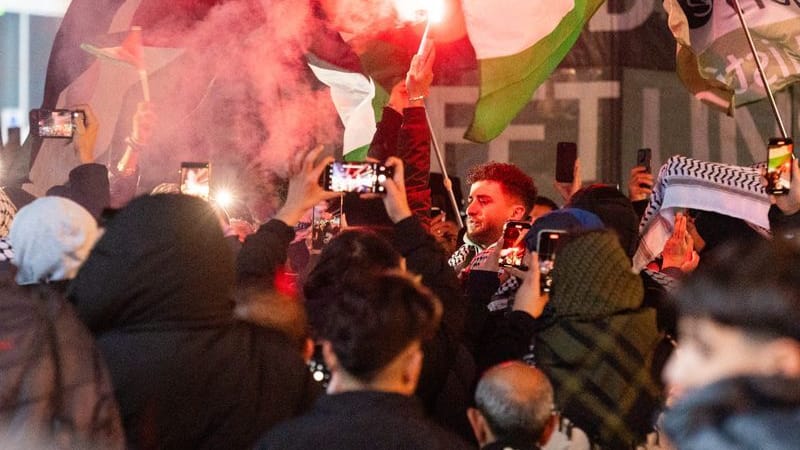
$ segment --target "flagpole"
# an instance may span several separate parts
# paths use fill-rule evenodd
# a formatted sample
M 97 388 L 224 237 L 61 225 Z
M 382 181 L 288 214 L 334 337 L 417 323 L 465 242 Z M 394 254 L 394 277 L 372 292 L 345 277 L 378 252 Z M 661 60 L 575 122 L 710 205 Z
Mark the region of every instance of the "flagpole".
M 448 194 L 449 199 L 455 213 L 457 223 L 460 229 L 464 227 L 463 219 L 461 217 L 461 209 L 456 200 L 453 189 L 451 180 L 449 177 L 441 151 L 433 129 L 427 106 L 425 109 L 425 114 L 431 140 L 431 144 L 434 150 L 435 155 L 440 168 L 443 179 L 443 184 Z
M 743 10 L 742 9 L 739 0 L 734 0 L 736 7 L 736 11 L 739 18 L 755 61 L 761 79 L 766 91 L 772 109 L 778 123 L 779 128 L 783 138 L 788 138 L 789 136 L 786 131 L 784 124 L 764 69 L 753 41 L 749 28 L 746 23 Z
M 448 174 L 443 156 L 433 129 L 427 106 L 425 108 L 425 114 L 432 146 L 443 178 L 443 185 L 448 195 L 452 207 L 455 213 L 457 223 L 460 229 L 464 227 L 463 219 L 461 217 L 461 209 L 455 197 L 451 180 Z M 426 17 L 426 25 L 416 55 L 422 55 L 426 46 L 431 23 L 429 11 L 425 11 Z

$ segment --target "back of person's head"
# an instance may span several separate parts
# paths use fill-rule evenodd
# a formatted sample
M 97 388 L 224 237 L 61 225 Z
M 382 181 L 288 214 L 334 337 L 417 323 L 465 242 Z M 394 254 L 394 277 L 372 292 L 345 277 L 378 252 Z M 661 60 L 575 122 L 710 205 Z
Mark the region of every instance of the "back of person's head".
M 133 200 L 108 223 L 106 230 L 70 287 L 69 296 L 76 303 L 79 314 L 94 332 L 101 328 L 112 327 L 118 322 L 126 325 L 168 323 L 174 325 L 212 321 L 220 323 L 232 320 L 234 275 L 233 256 L 225 242 L 216 214 L 207 202 L 195 197 L 171 194 L 142 196 Z
M 557 246 L 554 265 L 551 273 L 553 285 L 549 303 L 558 317 L 570 317 L 581 320 L 591 320 L 603 318 L 622 311 L 637 309 L 642 305 L 644 290 L 641 278 L 632 272 L 630 260 L 622 249 L 618 239 L 612 231 L 600 230 L 565 236 Z
M 623 249 L 630 258 L 635 252 L 638 244 L 639 234 L 638 230 L 639 218 L 631 203 L 630 199 L 614 186 L 598 184 L 585 187 L 574 193 L 566 206 L 585 210 L 596 214 L 606 226 L 617 234 Z
M 100 235 L 96 220 L 85 208 L 73 201 L 62 197 L 41 197 L 19 210 L 11 226 L 9 240 L 14 253 L 12 262 L 17 268 L 16 282 L 22 285 L 34 284 L 73 279 Z
M 490 162 L 470 168 L 467 175 L 467 184 L 471 185 L 476 182 L 481 181 L 491 181 L 499 183 L 505 195 L 516 199 L 522 203 L 528 212 L 533 208 L 536 200 L 538 191 L 532 178 L 526 174 L 518 167 L 512 164 L 493 162 Z
M 788 337 L 800 342 L 800 257 L 800 249 L 795 242 L 780 239 L 769 240 L 730 242 L 720 247 L 706 257 L 704 263 L 685 281 L 674 296 L 681 318 L 688 317 L 707 319 L 720 324 L 740 329 L 754 335 L 768 337 Z
M 543 445 L 549 437 L 554 407 L 554 394 L 552 385 L 544 373 L 537 369 L 521 362 L 507 362 L 493 367 L 484 373 L 479 382 L 475 394 L 476 407 L 495 439 L 514 442 L 538 442 Z M 483 440 L 476 415 L 472 409 L 468 414 L 479 441 Z M 483 445 L 489 442 L 479 442 Z
M 392 246 L 388 241 L 376 233 L 365 229 L 351 229 L 340 233 L 325 246 L 316 265 L 309 273 L 303 284 L 303 291 L 310 325 L 316 330 L 320 320 L 326 316 L 324 311 L 332 292 L 340 292 L 344 284 L 371 272 L 400 268 L 402 257 Z
M 317 334 L 324 342 L 328 342 L 337 360 L 338 366 L 351 376 L 366 383 L 371 382 L 381 371 L 414 342 L 421 342 L 432 337 L 438 327 L 442 312 L 442 307 L 438 299 L 415 279 L 398 272 L 366 273 L 359 279 L 351 279 L 343 285 L 341 291 L 330 296 L 324 319 Z

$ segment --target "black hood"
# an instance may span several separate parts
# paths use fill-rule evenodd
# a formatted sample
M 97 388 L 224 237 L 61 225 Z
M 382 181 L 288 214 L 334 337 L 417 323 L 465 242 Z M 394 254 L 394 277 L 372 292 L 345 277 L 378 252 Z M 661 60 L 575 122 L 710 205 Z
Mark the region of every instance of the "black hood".
M 139 197 L 118 213 L 109 223 L 104 235 L 97 244 L 70 287 L 69 295 L 82 319 L 96 335 L 110 329 L 174 329 L 200 327 L 232 321 L 234 272 L 232 254 L 224 242 L 223 234 L 216 215 L 206 202 L 189 196 L 167 194 Z

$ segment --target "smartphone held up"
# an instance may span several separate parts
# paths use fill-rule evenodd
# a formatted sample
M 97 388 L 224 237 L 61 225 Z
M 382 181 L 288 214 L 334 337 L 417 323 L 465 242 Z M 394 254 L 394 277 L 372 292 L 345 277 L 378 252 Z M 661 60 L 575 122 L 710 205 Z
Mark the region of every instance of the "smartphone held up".
M 556 259 L 556 251 L 562 237 L 568 233 L 564 230 L 550 229 L 543 229 L 538 232 L 537 239 L 537 247 L 539 263 L 539 267 L 541 276 L 540 287 L 541 292 L 548 293 L 552 291 L 553 287 L 553 282 L 551 273 Z
M 182 162 L 180 170 L 180 193 L 188 195 L 196 196 L 208 201 L 210 193 L 210 186 L 211 170 L 209 162 Z
M 577 158 L 577 145 L 573 142 L 558 142 L 557 147 L 556 172 L 555 176 L 556 182 L 563 183 L 570 183 L 574 181 L 574 171 Z
M 29 119 L 31 126 L 31 133 L 35 136 L 41 138 L 60 138 L 69 139 L 73 138 L 77 127 L 76 123 L 80 120 L 84 120 L 84 114 L 82 111 L 62 109 L 51 110 L 41 109 L 34 109 L 30 111 Z
M 531 227 L 530 223 L 522 221 L 507 221 L 504 226 L 502 246 L 500 252 L 499 265 L 505 267 L 511 267 L 526 271 L 528 268 L 522 263 L 526 253 L 525 238 L 528 231 Z
M 336 192 L 373 193 L 385 193 L 385 188 L 382 183 L 392 176 L 393 172 L 392 169 L 378 163 L 370 162 L 354 162 L 336 161 L 329 164 L 324 171 L 321 184 L 325 190 Z
M 771 138 L 768 144 L 767 167 L 766 175 L 767 185 L 766 189 L 769 194 L 774 195 L 784 195 L 788 193 L 792 182 L 792 169 L 791 165 L 795 163 L 793 151 L 793 141 L 789 138 Z

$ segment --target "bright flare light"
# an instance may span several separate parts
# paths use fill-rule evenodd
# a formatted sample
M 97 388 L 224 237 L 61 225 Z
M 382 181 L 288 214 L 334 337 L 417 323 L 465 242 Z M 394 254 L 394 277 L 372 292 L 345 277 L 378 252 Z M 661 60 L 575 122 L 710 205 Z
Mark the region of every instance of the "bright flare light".
M 424 20 L 434 23 L 438 23 L 443 19 L 445 12 L 445 4 L 444 0 L 393 0 L 399 19 L 406 22 L 418 22 Z
M 222 208 L 227 209 L 233 205 L 234 199 L 232 192 L 226 189 L 221 189 L 216 192 L 215 199 L 216 203 Z

